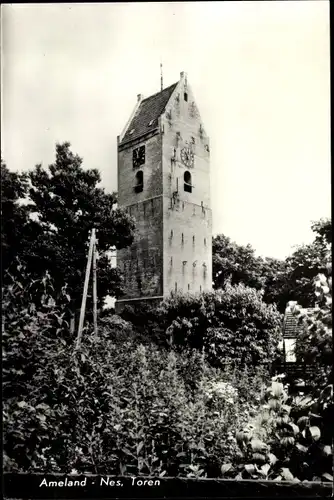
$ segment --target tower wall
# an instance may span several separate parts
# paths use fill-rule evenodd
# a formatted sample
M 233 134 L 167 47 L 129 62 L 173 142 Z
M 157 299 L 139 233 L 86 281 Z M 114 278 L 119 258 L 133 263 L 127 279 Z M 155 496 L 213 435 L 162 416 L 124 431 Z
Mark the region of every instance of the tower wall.
M 117 251 L 117 264 L 124 274 L 125 286 L 125 295 L 117 303 L 118 309 L 123 302 L 127 303 L 129 299 L 134 299 L 154 297 L 161 297 L 163 293 L 163 209 L 162 186 L 161 137 L 160 131 L 145 140 L 136 141 L 119 147 L 118 158 L 118 193 L 119 205 L 127 209 L 128 213 L 135 218 L 136 229 L 133 243 L 130 247 Z M 145 164 L 138 168 L 133 168 L 132 157 L 132 150 L 144 144 L 146 160 Z M 143 192 L 136 193 L 134 188 L 136 184 L 136 173 L 139 170 L 143 171 Z
M 192 91 L 183 78 L 171 97 L 161 121 L 164 132 L 163 137 L 163 165 L 164 221 L 163 227 L 164 243 L 164 272 L 163 289 L 164 295 L 168 295 L 171 291 L 196 292 L 212 289 L 212 218 L 210 192 L 210 163 L 209 140 L 204 130 Z M 194 167 L 186 167 L 181 160 L 181 151 L 184 147 L 188 147 L 194 152 Z M 184 191 L 184 173 L 187 171 L 191 173 L 193 187 L 191 193 Z M 183 99 L 186 91 L 188 100 Z

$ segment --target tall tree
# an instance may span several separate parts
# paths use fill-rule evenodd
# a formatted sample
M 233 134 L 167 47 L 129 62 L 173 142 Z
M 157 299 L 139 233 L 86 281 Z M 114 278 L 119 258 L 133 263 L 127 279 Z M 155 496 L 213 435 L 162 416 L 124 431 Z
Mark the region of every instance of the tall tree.
M 325 273 L 332 244 L 332 225 L 330 219 L 322 219 L 312 222 L 311 228 L 315 235 L 314 241 L 310 244 L 297 246 L 291 256 L 284 260 L 257 257 L 253 248 L 249 245 L 245 246 L 239 245 L 224 235 L 218 235 L 213 240 L 213 276 L 215 288 L 223 288 L 227 281 L 236 284 L 242 283 L 247 286 L 264 291 L 263 300 L 268 303 L 276 304 L 279 311 L 283 313 L 289 300 L 295 300 L 304 307 L 313 307 L 315 303 L 314 286 L 314 280 L 317 275 Z
M 311 228 L 315 235 L 315 239 L 312 243 L 298 246 L 291 256 L 286 259 L 287 267 L 287 276 L 289 297 L 288 300 L 296 300 L 302 307 L 314 307 L 315 303 L 314 285 L 314 280 L 318 274 L 326 274 L 329 256 L 331 252 L 332 230 L 331 219 L 321 219 L 312 223 Z
M 30 214 L 24 230 L 28 243 L 21 249 L 20 256 L 32 276 L 39 277 L 48 271 L 53 279 L 55 294 L 60 293 L 65 283 L 71 299 L 71 305 L 74 311 L 80 306 L 86 263 L 89 233 L 93 227 L 97 230 L 99 256 L 97 269 L 98 281 L 98 293 L 100 305 L 107 295 L 118 296 L 121 292 L 122 279 L 119 270 L 110 266 L 109 252 L 130 245 L 133 239 L 134 221 L 123 210 L 117 207 L 117 195 L 107 193 L 98 185 L 101 179 L 97 169 L 83 169 L 81 158 L 70 150 L 70 143 L 56 144 L 56 161 L 47 168 L 38 165 L 28 173 L 30 185 L 29 192 L 29 202 L 26 208 Z
M 27 207 L 20 202 L 26 197 L 28 186 L 27 174 L 20 174 L 16 172 L 11 172 L 1 157 L 1 261 L 2 279 L 5 279 L 4 271 L 10 269 L 13 262 L 21 253 L 26 243 L 25 239 L 27 223 L 29 219 Z
M 247 286 L 259 289 L 263 288 L 264 282 L 262 274 L 262 259 L 256 256 L 254 250 L 250 245 L 242 246 L 234 242 L 227 236 L 221 234 L 213 238 L 213 244 L 212 248 L 213 256 L 213 271 L 214 289 L 223 288 L 228 281 L 233 285 L 241 283 Z

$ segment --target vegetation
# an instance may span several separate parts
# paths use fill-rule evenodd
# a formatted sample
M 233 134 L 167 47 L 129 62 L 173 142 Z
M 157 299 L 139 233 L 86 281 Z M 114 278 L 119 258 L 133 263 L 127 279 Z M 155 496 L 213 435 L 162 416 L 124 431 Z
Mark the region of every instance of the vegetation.
M 289 395 L 289 388 L 275 381 L 267 391 L 265 401 L 260 408 L 255 418 L 243 431 L 236 433 L 240 450 L 233 463 L 225 463 L 222 469 L 223 473 L 242 478 L 265 478 L 278 480 L 309 481 L 333 481 L 333 402 L 332 331 L 332 292 L 331 279 L 319 274 L 316 281 L 315 293 L 317 304 L 316 310 L 308 311 L 297 306 L 295 313 L 304 325 L 301 335 L 297 340 L 297 356 L 314 367 L 311 380 L 306 380 L 313 390 L 306 395 Z
M 213 239 L 213 276 L 215 289 L 223 288 L 228 281 L 234 284 L 242 283 L 247 286 L 263 291 L 263 300 L 267 303 L 276 304 L 279 311 L 283 313 L 288 301 L 295 300 L 303 307 L 311 307 L 315 306 L 314 279 L 318 274 L 325 273 L 332 240 L 332 225 L 330 219 L 322 219 L 312 223 L 311 228 L 315 235 L 315 239 L 311 244 L 298 246 L 289 258 L 282 260 L 256 256 L 255 251 L 250 245 L 244 246 L 238 245 L 222 234 L 217 236 Z
M 79 350 L 75 348 L 75 337 L 68 321 L 80 304 L 89 230 L 93 226 L 98 230 L 98 289 L 100 306 L 107 295 L 119 296 L 123 281 L 120 272 L 110 267 L 108 251 L 129 245 L 133 239 L 134 221 L 117 206 L 117 194 L 109 194 L 99 187 L 100 177 L 97 170 L 83 170 L 81 159 L 70 151 L 70 144 L 57 145 L 55 163 L 44 169 L 40 164 L 27 174 L 12 173 L 1 160 L 2 220 L 3 388 L 4 470 L 12 472 L 64 472 L 162 476 L 247 478 L 301 481 L 305 480 L 332 481 L 333 434 L 331 426 L 333 408 L 332 331 L 332 271 L 328 261 L 332 241 L 330 220 L 321 220 L 312 224 L 315 237 L 313 244 L 300 246 L 284 261 L 257 257 L 251 246 L 239 246 L 221 234 L 213 241 L 214 292 L 193 295 L 177 294 L 165 299 L 157 308 L 125 309 L 120 317 L 111 312 L 100 315 L 98 333 L 94 334 L 88 321 Z M 279 355 L 278 343 L 281 339 L 282 314 L 289 299 L 299 301 L 295 311 L 302 326 L 296 349 L 298 360 L 315 367 L 307 383 L 312 389 L 309 394 L 295 394 L 278 379 L 271 380 L 270 368 Z
M 85 333 L 80 351 L 74 351 L 75 344 L 63 315 L 66 305 L 56 306 L 52 298 L 52 284 L 47 276 L 39 284 L 39 301 L 33 302 L 32 289 L 17 281 L 5 289 L 4 301 L 7 323 L 3 337 L 4 409 L 4 432 L 5 470 L 32 472 L 86 472 L 141 475 L 204 475 L 217 477 L 223 457 L 233 457 L 236 451 L 235 431 L 237 425 L 245 424 L 254 408 L 254 402 L 262 386 L 262 379 L 244 371 L 242 375 L 212 368 L 203 354 L 195 350 L 185 350 L 180 354 L 171 349 L 160 348 L 152 343 L 144 345 L 132 325 L 117 317 L 105 318 L 96 337 L 89 328 Z M 21 267 L 22 283 L 29 282 Z M 239 409 L 237 420 L 235 414 L 236 404 Z
M 261 292 L 245 286 L 241 284 L 234 286 L 227 284 L 225 289 L 196 295 L 177 295 L 164 299 L 157 312 L 159 322 L 172 345 L 179 346 L 187 346 L 204 350 L 207 354 L 211 364 L 215 366 L 222 366 L 229 362 L 237 366 L 248 366 L 269 365 L 275 358 L 280 337 L 280 330 L 281 316 L 274 307 L 263 302 Z
M 104 189 L 99 187 L 100 175 L 97 169 L 83 169 L 81 158 L 71 152 L 69 143 L 56 144 L 56 161 L 46 169 L 39 165 L 24 175 L 13 173 L 2 163 L 1 167 L 3 204 L 2 251 L 4 258 L 4 268 L 15 274 L 16 270 L 15 258 L 19 258 L 33 278 L 41 278 L 47 271 L 52 276 L 55 296 L 57 297 L 65 283 L 71 298 L 71 309 L 74 311 L 80 307 L 83 282 L 86 264 L 89 232 L 93 226 L 97 230 L 99 250 L 98 266 L 99 300 L 101 306 L 107 295 L 118 296 L 121 292 L 122 280 L 119 270 L 111 267 L 109 255 L 110 251 L 128 246 L 133 240 L 134 220 L 120 208 L 116 208 L 117 194 L 107 194 Z M 20 203 L 20 198 L 25 198 L 25 204 Z

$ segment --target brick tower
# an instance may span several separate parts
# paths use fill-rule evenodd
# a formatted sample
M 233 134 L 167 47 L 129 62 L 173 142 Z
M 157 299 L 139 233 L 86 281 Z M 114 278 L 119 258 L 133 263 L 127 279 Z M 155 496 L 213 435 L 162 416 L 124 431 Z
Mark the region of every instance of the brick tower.
M 210 158 L 209 139 L 205 132 L 186 74 L 182 72 L 178 82 L 145 99 L 139 93 L 135 108 L 118 140 L 118 198 L 119 206 L 127 209 L 136 221 L 135 239 L 131 247 L 117 251 L 117 263 L 125 276 L 125 295 L 116 302 L 116 311 L 121 310 L 125 304 L 134 305 L 141 301 L 151 303 L 159 300 L 173 292 L 194 293 L 212 289 L 212 216 L 210 198 Z

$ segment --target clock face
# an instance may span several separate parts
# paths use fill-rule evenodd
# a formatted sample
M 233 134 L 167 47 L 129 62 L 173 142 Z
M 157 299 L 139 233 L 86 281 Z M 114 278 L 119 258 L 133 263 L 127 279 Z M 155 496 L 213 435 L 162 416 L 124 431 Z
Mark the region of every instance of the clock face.
M 144 164 L 145 164 L 145 146 L 140 146 L 140 147 L 133 150 L 133 167 L 138 167 Z
M 194 155 L 192 151 L 189 147 L 186 147 L 181 150 L 181 160 L 185 166 L 189 167 L 193 167 L 194 163 Z

